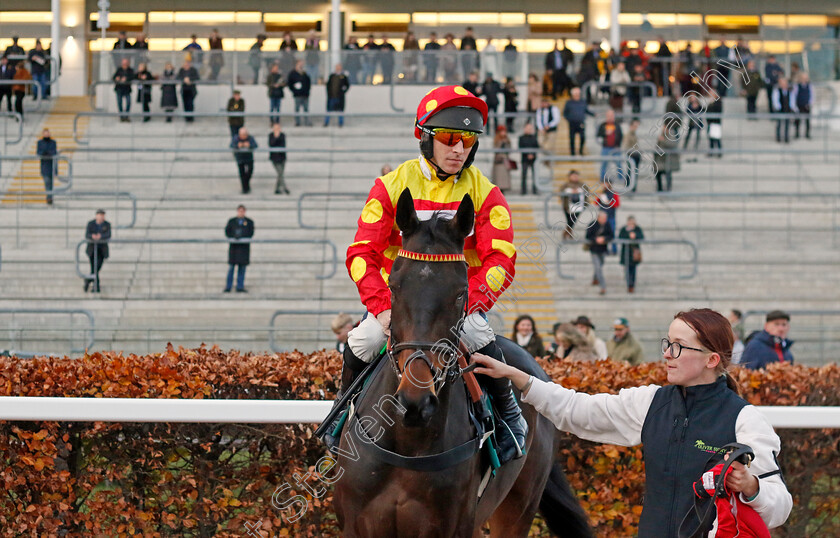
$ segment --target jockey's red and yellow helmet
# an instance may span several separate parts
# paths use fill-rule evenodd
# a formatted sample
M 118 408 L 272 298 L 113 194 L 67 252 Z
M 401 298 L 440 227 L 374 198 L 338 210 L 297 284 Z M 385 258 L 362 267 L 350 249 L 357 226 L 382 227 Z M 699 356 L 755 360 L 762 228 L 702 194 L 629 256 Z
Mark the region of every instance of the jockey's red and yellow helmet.
M 488 113 L 488 108 L 485 102 L 458 84 L 436 88 L 428 92 L 421 101 L 417 109 L 415 125 L 415 135 L 416 139 L 421 139 L 421 128 L 445 128 L 471 131 L 481 133 L 487 121 Z

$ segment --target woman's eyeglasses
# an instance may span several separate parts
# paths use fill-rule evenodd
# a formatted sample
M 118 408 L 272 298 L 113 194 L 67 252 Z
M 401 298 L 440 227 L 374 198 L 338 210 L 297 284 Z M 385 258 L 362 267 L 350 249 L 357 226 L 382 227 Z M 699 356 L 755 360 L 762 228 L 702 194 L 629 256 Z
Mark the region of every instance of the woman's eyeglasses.
M 462 141 L 465 149 L 471 148 L 476 142 L 478 137 L 478 133 L 470 131 L 466 131 L 442 128 L 435 128 L 431 133 L 434 139 L 448 146 L 454 146 Z
M 670 353 L 673 358 L 678 359 L 683 349 L 687 349 L 701 352 L 705 352 L 705 350 L 685 346 L 677 342 L 671 342 L 666 338 L 661 339 L 661 350 L 664 355 L 670 348 Z

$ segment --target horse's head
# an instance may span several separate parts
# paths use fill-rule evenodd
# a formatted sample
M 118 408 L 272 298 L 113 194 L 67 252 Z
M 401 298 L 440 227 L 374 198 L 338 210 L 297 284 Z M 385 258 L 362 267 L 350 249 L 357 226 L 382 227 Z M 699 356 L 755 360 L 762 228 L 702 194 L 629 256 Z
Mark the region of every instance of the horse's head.
M 438 406 L 438 389 L 449 368 L 457 368 L 458 325 L 465 312 L 468 290 L 467 267 L 463 257 L 464 240 L 472 231 L 475 215 L 474 205 L 469 195 L 464 196 L 454 217 L 448 220 L 444 214 L 434 214 L 431 219 L 421 222 L 418 218 L 410 191 L 405 188 L 398 201 L 395 220 L 402 233 L 402 252 L 394 262 L 389 280 L 392 297 L 391 337 L 394 361 L 402 374 L 396 396 L 405 408 L 404 421 L 405 426 L 427 425 Z

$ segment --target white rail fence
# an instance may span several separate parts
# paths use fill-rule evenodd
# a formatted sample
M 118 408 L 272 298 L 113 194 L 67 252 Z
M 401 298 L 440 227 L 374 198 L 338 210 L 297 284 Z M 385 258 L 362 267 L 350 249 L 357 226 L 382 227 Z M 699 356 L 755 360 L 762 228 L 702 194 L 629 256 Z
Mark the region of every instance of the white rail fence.
M 332 401 L 280 400 L 235 400 L 179 399 L 26 397 L 0 397 L 0 420 L 18 421 L 129 422 L 220 423 L 320 423 L 332 407 Z M 840 428 L 840 407 L 778 406 L 758 406 L 760 410 L 775 428 Z

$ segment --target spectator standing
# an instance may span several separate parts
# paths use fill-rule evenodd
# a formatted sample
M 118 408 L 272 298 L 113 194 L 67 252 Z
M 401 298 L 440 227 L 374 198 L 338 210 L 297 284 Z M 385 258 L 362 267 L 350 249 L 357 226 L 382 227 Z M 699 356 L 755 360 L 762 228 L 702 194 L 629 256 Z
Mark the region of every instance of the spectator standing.
M 133 54 L 132 50 L 133 48 L 132 44 L 130 44 L 124 31 L 120 31 L 118 34 L 118 38 L 114 44 L 112 51 L 112 58 L 115 69 L 117 69 L 123 65 L 122 59 L 128 59 L 130 65 Z
M 49 81 L 47 74 L 47 67 L 48 58 L 39 38 L 35 43 L 35 48 L 29 52 L 28 57 L 30 64 L 32 77 L 37 83 L 37 91 L 33 90 L 33 99 L 39 98 L 43 100 L 47 98 L 47 89 Z
M 18 44 L 19 38 L 18 36 L 12 36 L 12 44 L 8 46 L 5 50 L 4 55 L 8 57 L 15 56 L 20 56 L 25 55 L 25 50 Z
M 561 116 L 558 108 L 549 101 L 548 98 L 543 98 L 539 109 L 536 114 L 536 127 L 539 134 L 540 142 L 540 146 L 544 152 L 551 153 L 555 153 L 555 142 L 557 130 Z
M 767 59 L 764 70 L 765 74 L 764 81 L 766 85 L 766 89 L 768 104 L 768 109 L 770 113 L 776 112 L 773 102 L 773 93 L 781 77 L 784 78 L 784 72 L 781 66 L 777 62 L 775 56 L 771 55 Z
M 134 71 L 130 65 L 130 60 L 124 57 L 121 61 L 121 65 L 116 71 L 113 77 L 115 84 L 115 91 L 117 99 L 118 110 L 121 113 L 120 118 L 120 122 L 130 122 L 129 116 L 131 105 L 131 83 L 135 77 Z
M 642 64 L 636 64 L 633 68 L 631 78 L 632 84 L 628 90 L 628 95 L 631 105 L 631 109 L 634 114 L 640 113 L 642 96 L 645 89 L 642 84 L 648 80 Z
M 304 46 L 304 57 L 306 66 L 305 70 L 312 83 L 318 84 L 319 76 L 320 48 L 320 41 L 315 29 L 310 29 L 307 36 Z
M 727 318 L 730 322 L 732 329 L 734 340 L 732 356 L 732 364 L 740 364 L 745 346 L 744 345 L 744 329 L 742 319 L 742 311 L 733 308 L 727 316 Z
M 606 112 L 605 120 L 598 128 L 597 137 L 602 146 L 601 155 L 603 159 L 601 163 L 599 178 L 602 181 L 607 178 L 607 171 L 610 164 L 609 158 L 620 154 L 621 150 L 623 133 L 620 125 L 615 122 L 615 110 L 609 109 Z
M 664 93 L 669 87 L 669 77 L 671 73 L 671 60 L 673 55 L 664 37 L 659 37 L 659 49 L 655 54 L 657 61 L 653 67 L 653 72 L 657 74 L 653 77 L 656 84 Z
M 44 183 L 46 194 L 46 202 L 49 206 L 53 204 L 53 180 L 57 166 L 56 157 L 58 152 L 56 141 L 52 139 L 49 129 L 45 128 L 42 132 L 42 137 L 37 144 L 37 155 L 41 157 L 40 168 L 40 172 Z
M 149 60 L 148 53 L 149 46 L 145 33 L 136 33 L 135 41 L 133 45 L 134 53 L 134 62 L 137 69 L 141 63 L 146 63 L 147 65 Z
M 279 63 L 275 62 L 271 67 L 266 82 L 268 89 L 269 104 L 270 102 L 269 112 L 273 113 L 270 117 L 270 124 L 279 123 L 280 119 L 279 115 L 281 108 L 281 103 L 284 96 L 284 91 L 285 81 L 279 67 Z
M 569 134 L 570 154 L 575 156 L 575 138 L 579 136 L 579 155 L 583 155 L 585 140 L 585 121 L 587 115 L 594 116 L 594 113 L 589 109 L 587 104 L 581 97 L 581 93 L 580 88 L 576 87 L 571 89 L 571 98 L 565 102 L 563 113 L 563 117 L 568 123 Z
M 183 65 L 179 70 L 176 78 L 181 81 L 181 94 L 184 110 L 187 116 L 184 120 L 189 123 L 195 122 L 192 114 L 194 111 L 194 102 L 197 95 L 197 88 L 195 82 L 199 80 L 199 74 L 189 61 L 185 61 Z
M 280 54 L 280 69 L 282 73 L 290 73 L 294 70 L 296 62 L 295 53 L 298 49 L 297 43 L 293 38 L 290 32 L 285 32 L 279 48 Z
M 343 355 L 347 342 L 349 333 L 355 325 L 351 316 L 345 313 L 340 313 L 331 321 L 331 328 L 336 337 L 336 350 Z
M 521 155 L 521 194 L 525 195 L 527 191 L 527 178 L 529 169 L 532 176 L 532 194 L 537 194 L 536 178 L 535 171 L 535 163 L 537 155 L 535 151 L 523 151 L 527 149 L 539 149 L 539 145 L 533 123 L 527 122 L 523 129 L 523 133 L 518 140 L 518 145 Z
M 623 112 L 624 100 L 628 86 L 631 81 L 630 75 L 626 69 L 624 61 L 618 61 L 613 69 L 609 72 L 610 92 L 610 99 L 609 104 L 612 109 L 619 113 Z
M 23 106 L 23 102 L 26 92 L 26 85 L 21 83 L 22 84 L 15 84 L 11 87 L 15 97 L 15 111 L 20 114 L 20 115 L 23 120 L 24 113 Z M 22 82 L 32 80 L 31 74 L 26 68 L 24 61 L 20 61 L 16 68 L 13 80 Z
M 382 42 L 379 46 L 378 56 L 378 60 L 380 64 L 383 78 L 383 84 L 390 84 L 392 79 L 395 62 L 395 48 L 388 40 L 387 36 L 383 35 L 382 38 Z
M 177 80 L 173 65 L 170 63 L 166 63 L 164 70 L 161 76 L 161 80 L 172 83 L 166 83 L 161 85 L 161 100 L 160 105 L 166 114 L 166 123 L 172 123 L 172 114 L 178 107 L 177 93 L 175 83 Z M 212 63 L 212 55 L 211 60 Z
M 488 36 L 485 48 L 481 51 L 479 62 L 483 69 L 484 73 L 491 75 L 494 73 L 498 73 L 497 60 L 498 51 L 493 43 L 493 38 Z
M 669 129 L 667 125 L 663 125 L 662 131 L 660 133 L 657 140 L 657 145 L 664 152 L 654 151 L 654 162 L 656 169 L 657 192 L 671 191 L 672 187 L 673 172 L 680 170 L 680 156 L 678 152 L 678 141 L 671 138 L 669 134 Z
M 284 173 L 286 158 L 286 153 L 284 150 L 286 146 L 286 139 L 279 121 L 272 124 L 272 130 L 269 134 L 268 139 L 268 145 L 270 149 L 269 157 L 276 171 L 277 177 L 274 194 L 290 194 L 284 179 Z
M 255 138 L 248 133 L 247 128 L 241 126 L 237 135 L 233 137 L 230 146 L 234 151 L 235 159 L 237 163 L 242 190 L 242 194 L 246 194 L 250 193 L 250 180 L 252 176 L 254 165 L 253 150 L 258 147 Z
M 213 81 L 217 80 L 219 73 L 224 65 L 223 43 L 223 39 L 215 27 L 208 38 L 210 51 L 209 54 L 209 64 L 211 72 L 208 79 Z
M 465 89 L 474 95 L 478 97 L 482 97 L 482 87 L 479 81 L 477 72 L 474 71 L 467 74 L 467 79 L 460 85 Z
M 233 286 L 234 270 L 237 270 L 236 292 L 248 292 L 244 286 L 246 268 L 250 261 L 250 242 L 238 243 L 231 242 L 229 246 L 228 262 L 229 266 L 224 293 L 230 292 Z M 237 210 L 237 216 L 229 220 L 225 228 L 225 236 L 232 240 L 244 240 L 252 238 L 254 234 L 254 222 L 245 216 L 246 210 L 245 205 L 238 205 Z
M 439 57 L 438 57 L 441 46 L 437 40 L 438 38 L 436 32 L 431 32 L 429 40 L 424 47 L 423 57 L 423 61 L 425 69 L 425 81 L 431 83 L 435 82 L 439 63 Z
M 626 318 L 620 317 L 615 320 L 613 325 L 614 331 L 613 338 L 607 341 L 607 352 L 610 359 L 617 361 L 625 361 L 633 365 L 638 365 L 644 361 L 644 355 L 642 347 L 630 331 L 629 323 Z
M 703 112 L 704 108 L 695 94 L 691 94 L 688 99 L 687 112 L 689 118 L 687 122 L 688 126 L 687 132 L 684 136 L 683 149 L 688 147 L 692 134 L 696 132 L 693 150 L 697 151 L 698 149 L 703 129 L 706 127 Z M 697 157 L 692 157 L 688 162 L 695 162 Z
M 620 195 L 611 188 L 611 183 L 607 181 L 601 181 L 597 189 L 593 202 L 599 209 L 607 214 L 607 222 L 614 233 L 617 229 L 616 224 L 616 216 L 617 210 L 620 206 Z M 609 247 L 609 254 L 613 255 L 617 254 L 617 245 L 613 242 Z
M 572 233 L 578 216 L 582 213 L 585 208 L 586 202 L 586 194 L 583 188 L 578 171 L 573 169 L 568 173 L 567 180 L 560 188 L 562 203 L 567 225 L 563 233 L 564 238 L 573 238 Z
M 637 147 L 638 140 L 637 131 L 641 121 L 637 118 L 633 118 L 630 122 L 627 132 L 624 134 L 622 144 L 622 153 L 628 157 L 625 162 L 626 168 L 623 175 L 627 184 L 625 188 L 629 188 L 632 192 L 636 192 L 638 184 L 638 175 L 641 159 L 640 151 Z
M 413 82 L 417 80 L 418 70 L 419 43 L 414 33 L 409 31 L 404 38 L 403 49 L 403 68 L 406 80 L 410 82 Z
M 577 82 L 581 87 L 585 86 L 587 82 L 597 80 L 600 76 L 600 72 L 598 66 L 600 48 L 598 42 L 593 42 L 582 57 L 578 73 Z M 592 97 L 590 89 L 588 87 L 585 97 L 588 104 L 592 104 Z
M 782 127 L 784 132 L 784 143 L 789 143 L 790 114 L 796 112 L 796 105 L 795 96 L 788 86 L 788 82 L 786 78 L 780 76 L 777 87 L 773 90 L 772 99 L 773 112 L 784 116 L 776 121 L 776 142 L 782 143 Z
M 606 343 L 602 339 L 598 338 L 595 332 L 595 327 L 588 317 L 581 315 L 571 322 L 575 327 L 584 337 L 594 352 L 598 360 L 606 359 L 608 355 Z
M 372 84 L 377 68 L 379 46 L 375 41 L 373 34 L 369 34 L 367 43 L 362 47 L 365 52 L 362 56 L 362 84 Z
M 262 47 L 267 37 L 263 34 L 258 34 L 255 43 L 250 47 L 249 52 L 248 64 L 254 72 L 252 84 L 258 84 L 260 69 L 262 65 Z
M 143 118 L 143 122 L 148 122 L 151 120 L 150 111 L 150 104 L 152 97 L 152 88 L 151 84 L 139 84 L 138 89 L 137 102 L 141 104 L 144 113 Z M 154 75 L 148 71 L 146 63 L 139 63 L 136 75 L 137 80 L 145 82 L 151 81 L 155 79 Z
M 480 92 L 483 96 L 488 106 L 489 116 L 493 123 L 493 129 L 498 128 L 498 123 L 497 110 L 500 103 L 499 96 L 503 91 L 500 83 L 493 78 L 492 72 L 488 72 Z M 489 126 L 489 119 L 488 121 L 488 128 Z
M 527 112 L 535 113 L 540 108 L 542 100 L 542 86 L 537 75 L 533 73 L 530 73 L 528 78 L 527 93 Z
M 2 105 L 2 100 L 4 96 L 7 100 L 7 108 L 10 113 L 13 109 L 12 94 L 12 87 L 9 83 L 3 84 L 3 81 L 10 81 L 14 79 L 15 71 L 15 67 L 11 64 L 6 56 L 2 56 L 0 59 L 0 105 Z
M 359 84 L 359 73 L 361 69 L 361 48 L 356 37 L 350 37 L 347 44 L 344 46 L 343 63 L 348 73 L 348 76 L 352 84 Z
M 515 78 L 517 71 L 517 66 L 518 50 L 513 41 L 511 36 L 507 36 L 507 43 L 502 52 L 503 66 L 503 77 Z
M 741 359 L 740 366 L 751 369 L 763 369 L 769 364 L 777 362 L 793 363 L 794 359 L 790 350 L 793 342 L 787 339 L 790 326 L 790 314 L 780 310 L 773 310 L 766 315 L 766 320 L 763 330 L 754 332 L 747 338 L 746 343 Z
M 498 187 L 504 195 L 511 189 L 511 169 L 513 161 L 509 158 L 509 153 L 501 151 L 494 153 L 494 162 L 492 174 L 494 184 Z M 497 150 L 503 150 L 510 149 L 512 146 L 506 127 L 503 125 L 496 127 L 493 147 Z
M 311 80 L 304 70 L 304 64 L 303 60 L 298 60 L 293 71 L 288 76 L 287 80 L 289 88 L 293 94 L 295 105 L 295 125 L 300 126 L 302 122 L 300 114 L 301 110 L 306 116 L 302 119 L 306 126 L 310 126 L 311 124 L 308 114 L 309 110 L 309 100 L 311 84 Z
M 514 133 L 515 118 L 515 114 L 518 110 L 518 92 L 516 88 L 515 81 L 511 78 L 507 78 L 504 85 L 503 92 L 505 102 L 504 109 L 506 116 L 505 124 L 509 133 Z
M 744 87 L 743 92 L 746 97 L 748 114 L 755 114 L 757 110 L 756 104 L 758 96 L 764 84 L 761 76 L 757 69 L 753 60 L 750 60 L 747 64 L 747 74 L 749 81 Z M 752 120 L 754 118 L 748 118 Z
M 798 82 L 793 89 L 795 106 L 799 115 L 794 121 L 795 131 L 795 138 L 800 138 L 800 122 L 804 121 L 805 127 L 805 131 L 804 135 L 806 139 L 810 139 L 810 113 L 814 103 L 815 95 L 814 89 L 810 81 L 809 74 L 803 71 L 798 74 Z
M 465 35 L 461 39 L 460 45 L 461 57 L 461 61 L 464 75 L 470 73 L 477 69 L 478 65 L 478 57 L 477 44 L 472 27 L 468 26 L 465 31 Z
M 107 242 L 111 236 L 111 227 L 109 222 L 105 220 L 105 211 L 102 209 L 98 209 L 95 215 L 95 219 L 88 222 L 87 224 L 85 236 L 88 241 L 86 249 L 86 253 L 89 259 L 91 269 L 90 276 L 85 278 L 84 285 L 84 291 L 87 292 L 93 283 L 93 293 L 100 293 L 100 281 L 99 277 L 100 271 L 104 262 L 109 256 L 109 248 Z
M 614 232 L 608 221 L 606 212 L 600 211 L 598 215 L 596 222 L 587 229 L 586 236 L 593 266 L 594 273 L 592 284 L 600 287 L 600 295 L 606 294 L 606 284 L 603 273 L 603 265 L 608 246 L 614 237 Z
M 532 317 L 528 315 L 520 315 L 515 321 L 511 338 L 514 341 L 521 347 L 530 353 L 533 357 L 542 357 L 546 355 L 546 351 L 542 340 L 537 331 L 535 323 Z
M 560 96 L 571 86 L 571 82 L 567 73 L 567 69 L 569 65 L 569 60 L 571 53 L 566 49 L 564 44 L 562 51 L 559 47 L 561 40 L 557 40 L 554 45 L 554 49 L 546 54 L 544 62 L 546 72 L 551 73 L 552 87 L 552 98 L 556 100 Z
M 722 158 L 722 127 L 723 99 L 712 99 L 710 94 L 710 102 L 707 111 L 709 117 L 708 122 L 708 133 L 710 149 L 710 157 Z
M 626 225 L 622 227 L 617 238 L 634 242 L 621 244 L 620 262 L 624 267 L 627 289 L 628 293 L 634 293 L 636 278 L 637 265 L 642 262 L 642 253 L 640 245 L 634 241 L 644 240 L 644 234 L 642 228 L 638 226 L 636 220 L 633 216 L 628 216 Z
M 203 50 L 201 46 L 197 43 L 197 34 L 192 34 L 190 43 L 184 47 L 183 51 L 188 52 L 190 60 L 199 70 L 203 64 Z
M 457 80 L 457 68 L 458 64 L 457 59 L 457 47 L 454 42 L 454 36 L 450 33 L 445 35 L 445 42 L 441 47 L 440 57 L 442 60 L 442 65 L 444 82 L 452 82 Z
M 240 90 L 234 90 L 232 96 L 229 100 L 226 108 L 227 112 L 232 113 L 228 117 L 228 121 L 231 137 L 236 137 L 241 129 L 245 124 L 245 119 L 244 115 L 245 111 L 245 101 L 242 99 Z
M 343 70 L 342 64 L 337 63 L 334 71 L 330 76 L 327 82 L 327 112 L 343 112 L 345 108 L 345 96 L 350 87 L 350 83 L 349 79 Z M 344 119 L 343 115 L 338 115 L 338 126 L 343 128 Z M 325 115 L 324 127 L 328 126 L 330 121 L 330 115 Z

